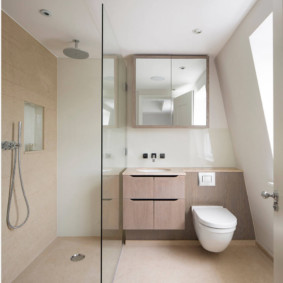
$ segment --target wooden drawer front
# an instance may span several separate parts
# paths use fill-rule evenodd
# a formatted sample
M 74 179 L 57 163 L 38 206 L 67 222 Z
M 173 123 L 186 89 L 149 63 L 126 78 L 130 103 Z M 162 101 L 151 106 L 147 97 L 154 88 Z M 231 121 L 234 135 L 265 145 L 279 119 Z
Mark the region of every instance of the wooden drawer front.
M 169 201 L 154 201 L 154 229 L 159 229 L 168 230 L 172 229 L 177 230 L 184 230 L 185 228 L 185 200 L 183 199 L 179 199 L 174 201 L 167 200 Z
M 119 198 L 119 175 L 106 175 L 104 176 L 103 177 L 103 198 Z
M 175 177 L 155 177 L 154 180 L 154 198 L 168 199 L 177 198 L 185 198 L 185 176 L 179 176 Z
M 141 177 L 123 176 L 123 198 L 133 198 L 152 199 L 153 197 L 153 186 L 154 188 L 153 181 L 153 177 Z
M 153 229 L 153 201 L 135 200 L 127 199 L 123 199 L 123 229 L 127 230 L 149 229 Z
M 118 230 L 119 228 L 119 199 L 117 198 L 113 199 L 107 199 L 103 200 L 103 229 L 110 230 L 108 229 L 114 230 Z

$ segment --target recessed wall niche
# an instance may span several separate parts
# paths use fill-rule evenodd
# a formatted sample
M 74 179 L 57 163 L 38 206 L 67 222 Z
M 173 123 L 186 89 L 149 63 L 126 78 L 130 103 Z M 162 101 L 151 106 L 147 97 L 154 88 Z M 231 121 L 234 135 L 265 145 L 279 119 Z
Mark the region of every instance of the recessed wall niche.
M 44 111 L 44 107 L 32 103 L 26 102 L 24 104 L 24 148 L 25 152 L 38 151 L 43 150 L 43 127 Z

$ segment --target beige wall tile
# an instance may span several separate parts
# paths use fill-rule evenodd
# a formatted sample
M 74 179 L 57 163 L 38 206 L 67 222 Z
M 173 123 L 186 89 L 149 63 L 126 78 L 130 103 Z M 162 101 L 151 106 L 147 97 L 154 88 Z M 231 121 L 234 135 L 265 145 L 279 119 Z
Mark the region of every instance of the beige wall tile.
M 56 236 L 57 218 L 57 98 L 57 59 L 4 13 L 2 13 L 2 41 L 3 45 L 2 84 L 2 140 L 17 140 L 17 121 L 23 121 L 22 143 L 24 143 L 24 102 L 27 101 L 44 107 L 44 151 L 25 153 L 21 147 L 22 165 L 22 173 L 26 192 L 30 207 L 30 217 L 27 223 L 19 229 L 11 231 L 7 228 L 6 219 L 12 156 L 10 151 L 2 152 L 2 283 L 11 282 L 37 257 Z M 15 192 L 11 208 L 11 220 L 12 224 L 23 221 L 26 215 L 26 208 L 19 183 L 18 171 L 15 180 Z
M 8 97 L 13 97 L 21 99 L 23 99 L 34 104 L 41 105 L 45 105 L 47 108 L 56 110 L 57 106 L 57 101 L 58 100 L 54 99 L 53 95 L 46 95 L 48 94 L 41 95 L 37 92 L 32 91 L 27 89 L 27 88 L 21 86 L 7 80 L 3 80 L 2 85 L 2 94 L 4 95 L 8 94 L 10 96 Z

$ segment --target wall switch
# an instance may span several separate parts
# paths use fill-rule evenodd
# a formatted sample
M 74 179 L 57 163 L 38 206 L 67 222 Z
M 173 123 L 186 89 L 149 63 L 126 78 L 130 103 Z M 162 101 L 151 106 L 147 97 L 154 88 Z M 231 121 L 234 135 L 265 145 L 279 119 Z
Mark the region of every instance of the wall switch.
M 143 153 L 143 159 L 147 159 L 148 158 L 148 154 L 147 153 Z
M 160 159 L 165 159 L 165 153 L 160 153 Z

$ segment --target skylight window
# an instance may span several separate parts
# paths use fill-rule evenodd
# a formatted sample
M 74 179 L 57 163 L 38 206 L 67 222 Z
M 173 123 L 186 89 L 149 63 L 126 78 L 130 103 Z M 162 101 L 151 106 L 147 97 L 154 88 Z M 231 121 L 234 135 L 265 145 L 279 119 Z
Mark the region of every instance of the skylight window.
M 255 67 L 258 84 L 265 118 L 271 149 L 273 155 L 273 14 L 271 13 L 257 29 L 252 34 L 249 39 L 254 63 Z
M 201 126 L 205 126 L 206 124 L 206 85 L 203 85 L 199 91 L 195 93 L 194 98 L 193 121 L 193 125 Z

